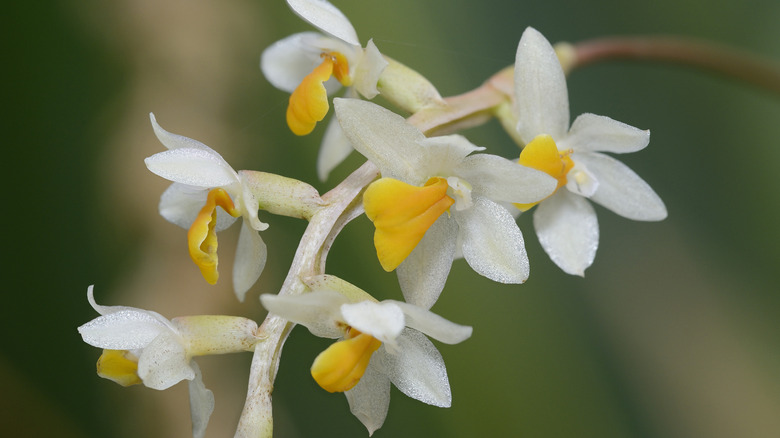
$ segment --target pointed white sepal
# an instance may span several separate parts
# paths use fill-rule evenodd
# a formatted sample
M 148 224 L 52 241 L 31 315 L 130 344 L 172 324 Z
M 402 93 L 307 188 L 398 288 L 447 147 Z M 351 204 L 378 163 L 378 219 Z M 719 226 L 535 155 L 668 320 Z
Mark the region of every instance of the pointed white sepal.
M 168 180 L 198 187 L 219 187 L 228 186 L 238 183 L 238 175 L 219 155 L 202 149 L 188 148 L 179 148 L 158 153 L 144 160 L 147 167 L 150 171 Z
M 619 161 L 606 155 L 595 152 L 577 154 L 577 160 L 583 162 L 598 178 L 599 184 L 597 189 L 590 199 L 604 206 L 619 215 L 633 220 L 644 221 L 658 221 L 667 218 L 667 211 L 663 202 L 650 186 L 631 169 Z
M 330 3 L 324 0 L 287 0 L 288 5 L 296 14 L 319 29 L 354 46 L 360 45 L 356 32 L 354 28 L 344 14 L 337 8 Z
M 564 137 L 568 131 L 570 117 L 568 95 L 565 76 L 554 49 L 543 35 L 533 28 L 529 27 L 524 31 L 517 49 L 514 74 L 515 94 L 519 122 L 517 128 L 523 140 L 528 143 L 538 135 L 545 134 L 552 136 L 556 141 Z
M 216 154 L 216 152 L 208 146 L 196 140 L 180 135 L 169 132 L 162 128 L 158 123 L 153 113 L 149 114 L 155 135 L 164 146 L 170 150 L 184 148 L 197 149 L 201 149 L 208 152 L 212 152 Z
M 460 325 L 450 321 L 432 312 L 421 307 L 404 302 L 388 300 L 384 302 L 391 302 L 401 308 L 405 317 L 406 326 L 421 332 L 430 337 L 446 344 L 456 344 L 464 341 L 470 337 L 473 331 L 472 327 Z
M 649 144 L 650 132 L 646 130 L 642 130 L 610 118 L 589 113 L 585 113 L 576 118 L 570 129 L 567 137 L 558 142 L 559 149 L 563 150 L 571 148 L 577 152 L 599 151 L 603 152 L 622 153 L 636 152 L 643 149 Z
M 333 102 L 336 115 L 343 130 L 353 147 L 376 165 L 384 177 L 391 177 L 415 185 L 421 185 L 426 182 L 419 174 L 422 156 L 419 142 L 426 138 L 419 130 L 406 122 L 404 118 L 378 105 L 366 101 L 335 98 Z

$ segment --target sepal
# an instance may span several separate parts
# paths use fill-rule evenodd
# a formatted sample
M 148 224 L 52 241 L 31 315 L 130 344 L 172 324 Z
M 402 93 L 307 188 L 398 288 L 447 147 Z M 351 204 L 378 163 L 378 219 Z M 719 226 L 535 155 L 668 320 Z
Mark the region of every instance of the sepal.
M 327 33 L 352 45 L 358 45 L 360 44 L 355 30 L 347 18 L 340 10 L 330 3 L 324 0 L 287 0 L 289 7 L 298 15 L 303 19 L 319 29 Z

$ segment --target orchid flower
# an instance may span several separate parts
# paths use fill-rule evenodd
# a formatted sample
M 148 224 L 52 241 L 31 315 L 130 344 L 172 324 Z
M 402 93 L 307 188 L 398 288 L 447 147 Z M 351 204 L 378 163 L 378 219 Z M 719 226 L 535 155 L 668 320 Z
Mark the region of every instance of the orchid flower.
M 297 324 L 305 325 L 314 336 L 339 339 L 316 358 L 311 368 L 312 376 L 321 387 L 330 392 L 345 392 L 352 413 L 366 426 L 370 434 L 382 426 L 388 411 L 391 383 L 408 396 L 434 406 L 447 407 L 451 406 L 451 393 L 446 370 L 442 357 L 426 335 L 448 344 L 457 344 L 471 337 L 472 328 L 453 323 L 423 308 L 407 303 L 390 300 L 379 302 L 359 288 L 333 276 L 319 275 L 303 280 L 312 291 L 301 295 L 261 295 L 261 302 L 270 312 Z
M 169 320 L 155 312 L 124 306 L 104 306 L 96 304 L 91 285 L 87 292 L 89 304 L 101 315 L 77 329 L 86 343 L 104 350 L 97 363 L 97 374 L 124 386 L 129 386 L 142 383 L 149 388 L 164 390 L 183 380 L 189 380 L 189 394 L 194 438 L 204 437 L 207 424 L 214 407 L 214 394 L 205 387 L 199 367 L 191 358 L 198 355 L 227 353 L 252 350 L 258 339 L 255 335 L 257 324 L 245 318 L 222 316 L 204 316 L 182 317 Z
M 335 99 L 334 104 L 339 122 L 355 148 L 378 167 L 382 177 L 367 188 L 363 200 L 366 214 L 376 227 L 374 241 L 380 263 L 387 272 L 396 269 L 406 301 L 429 309 L 433 305 L 443 288 L 454 258 L 459 251 L 476 272 L 492 280 L 504 283 L 522 283 L 528 278 L 529 268 L 522 235 L 512 215 L 501 203 L 536 202 L 551 194 L 555 187 L 555 180 L 543 172 L 525 167 L 495 155 L 484 154 L 468 155 L 483 150 L 459 135 L 428 138 L 398 115 L 369 102 L 352 99 Z
M 371 100 L 378 94 L 377 83 L 381 74 L 388 64 L 371 40 L 363 49 L 352 25 L 343 13 L 326 0 L 287 0 L 292 11 L 324 33 L 310 32 L 297 33 L 274 43 L 263 52 L 261 59 L 261 69 L 268 80 L 276 87 L 291 94 L 287 111 L 287 124 L 295 135 L 308 135 L 318 122 L 323 119 L 329 110 L 328 95 L 342 86 L 350 87 L 346 95 L 357 98 L 357 93 Z M 351 152 L 352 148 L 344 137 L 335 121 L 331 121 L 323 141 L 318 160 L 318 175 L 322 179 Z
M 259 203 L 252 191 L 251 172 L 243 171 L 237 172 L 214 150 L 198 141 L 166 131 L 157 122 L 154 115 L 149 114 L 157 138 L 169 149 L 144 159 L 149 171 L 174 182 L 162 195 L 159 206 L 160 214 L 169 221 L 188 230 L 188 245 L 190 255 L 208 283 L 215 284 L 218 278 L 217 237 L 216 233 L 230 226 L 238 216 L 244 218 L 237 248 L 233 271 L 233 286 L 238 299 L 242 301 L 249 288 L 256 282 L 264 267 L 267 255 L 267 248 L 258 232 L 268 228 L 268 224 L 261 222 L 258 218 Z
M 594 260 L 599 240 L 599 227 L 594 209 L 586 199 L 589 199 L 626 218 L 644 221 L 659 221 L 668 215 L 662 201 L 649 185 L 624 164 L 600 152 L 624 153 L 640 151 L 649 144 L 649 131 L 641 130 L 606 117 L 592 114 L 581 114 L 569 128 L 569 105 L 565 76 L 554 49 L 541 33 L 530 27 L 525 30 L 518 46 L 515 67 L 515 93 L 518 120 L 517 131 L 526 144 L 520 155 L 519 163 L 546 172 L 557 180 L 557 186 L 554 194 L 540 202 L 534 213 L 534 226 L 542 246 L 554 262 L 566 273 L 582 276 Z M 525 212 L 537 203 L 521 203 L 516 206 Z

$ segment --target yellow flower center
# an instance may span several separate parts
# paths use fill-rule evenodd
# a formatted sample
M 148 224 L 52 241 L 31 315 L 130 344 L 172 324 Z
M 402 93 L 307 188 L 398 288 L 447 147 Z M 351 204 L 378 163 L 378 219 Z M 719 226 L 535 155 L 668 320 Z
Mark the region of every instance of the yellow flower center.
M 304 78 L 300 85 L 294 90 L 290 97 L 286 117 L 288 125 L 293 133 L 297 135 L 306 135 L 313 131 L 316 124 L 324 118 L 329 109 L 326 89 L 324 84 L 331 76 L 335 76 L 343 86 L 351 86 L 351 79 L 349 75 L 349 65 L 345 56 L 338 52 L 322 53 L 323 62 Z
M 316 382 L 324 389 L 329 392 L 343 392 L 352 389 L 359 381 L 368 366 L 371 356 L 381 345 L 380 341 L 371 336 L 350 328 L 347 332 L 347 339 L 334 343 L 316 357 L 311 369 L 311 373 Z
M 200 269 L 201 273 L 208 283 L 213 285 L 217 282 L 218 276 L 217 266 L 218 262 L 217 253 L 218 241 L 214 230 L 217 220 L 217 211 L 215 207 L 219 206 L 234 218 L 240 216 L 240 211 L 236 209 L 233 202 L 227 192 L 221 188 L 215 188 L 208 193 L 206 204 L 200 211 L 188 232 L 188 245 L 191 258 Z
M 381 178 L 370 185 L 364 194 L 363 202 L 367 217 L 375 224 L 374 242 L 381 266 L 388 272 L 398 267 L 419 243 L 428 229 L 455 201 L 447 194 L 448 184 L 446 179 L 439 177 L 433 177 L 422 187 L 416 187 L 391 178 Z
M 97 365 L 97 372 L 99 376 L 113 381 L 125 387 L 141 383 L 143 383 L 137 373 L 138 359 L 126 350 L 103 350 L 102 354 L 98 360 Z
M 559 151 L 552 137 L 545 134 L 537 136 L 529 143 L 525 146 L 520 155 L 518 163 L 524 166 L 536 169 L 546 173 L 556 179 L 558 183 L 555 191 L 567 184 L 567 174 L 574 167 L 574 162 L 569 156 L 573 150 Z M 542 201 L 525 204 L 515 203 L 514 205 L 522 211 L 526 211 L 537 204 Z

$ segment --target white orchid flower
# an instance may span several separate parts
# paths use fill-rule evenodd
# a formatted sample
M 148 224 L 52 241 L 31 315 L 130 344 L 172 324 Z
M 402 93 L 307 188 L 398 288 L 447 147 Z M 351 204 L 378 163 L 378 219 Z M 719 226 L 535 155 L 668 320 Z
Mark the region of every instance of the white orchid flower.
M 261 69 L 271 84 L 280 89 L 291 93 L 287 113 L 287 124 L 296 135 L 305 135 L 311 132 L 317 123 L 323 119 L 329 110 L 328 95 L 342 86 L 350 87 L 347 95 L 357 97 L 355 92 L 371 100 L 378 94 L 377 83 L 381 74 L 388 64 L 371 40 L 363 49 L 352 25 L 342 12 L 325 0 L 287 0 L 292 11 L 324 33 L 308 32 L 294 34 L 275 43 L 264 51 L 261 58 Z M 352 148 L 341 133 L 338 124 L 332 120 L 323 141 L 318 160 L 318 175 L 322 179 L 351 152 Z
M 101 316 L 79 327 L 79 332 L 86 343 L 104 350 L 97 364 L 98 374 L 123 386 L 128 386 L 141 383 L 150 388 L 164 390 L 183 380 L 188 380 L 194 438 L 203 437 L 210 416 L 214 407 L 214 394 L 204 386 L 200 370 L 191 357 L 199 355 L 251 351 L 258 340 L 255 336 L 256 322 L 244 318 L 223 316 L 200 316 L 175 318 L 170 320 L 155 312 L 124 306 L 101 306 L 96 303 L 91 285 L 88 289 L 88 301 Z
M 658 221 L 668 216 L 663 202 L 648 184 L 622 163 L 600 152 L 624 153 L 640 151 L 649 144 L 649 131 L 641 130 L 606 117 L 592 114 L 581 114 L 569 128 L 569 105 L 565 76 L 554 49 L 541 33 L 529 26 L 523 34 L 517 50 L 515 69 L 515 93 L 518 121 L 517 130 L 525 145 L 519 160 L 521 164 L 544 171 L 559 181 L 554 194 L 540 203 L 534 214 L 534 225 L 541 244 L 553 261 L 567 273 L 581 276 L 594 260 L 599 240 L 599 228 L 595 212 L 587 198 L 626 218 L 644 221 Z M 517 206 L 524 211 L 533 207 L 535 202 Z
M 252 190 L 253 183 L 251 179 L 254 173 L 246 171 L 237 172 L 215 151 L 201 142 L 166 131 L 157 122 L 154 115 L 149 115 L 157 138 L 169 149 L 144 159 L 148 170 L 174 183 L 162 194 L 159 207 L 160 214 L 169 221 L 188 230 L 189 253 L 204 277 L 211 284 L 215 284 L 218 278 L 217 237 L 215 233 L 229 227 L 238 216 L 244 219 L 239 238 L 233 270 L 233 286 L 238 299 L 242 301 L 246 293 L 259 277 L 266 262 L 267 248 L 258 232 L 268 228 L 268 224 L 261 222 L 258 217 L 259 202 Z M 217 206 L 224 211 L 218 212 Z
M 443 288 L 456 253 L 460 251 L 470 266 L 479 274 L 501 283 L 522 283 L 528 278 L 529 266 L 522 235 L 512 215 L 501 203 L 536 202 L 551 194 L 555 188 L 555 180 L 543 172 L 525 167 L 500 157 L 487 154 L 468 155 L 483 148 L 475 146 L 459 135 L 428 138 L 398 115 L 369 102 L 352 99 L 335 99 L 334 104 L 339 122 L 355 148 L 379 167 L 382 178 L 370 185 L 364 195 L 363 201 L 367 216 L 373 221 L 376 228 L 374 240 L 380 262 L 386 272 L 398 268 L 398 276 L 406 301 L 429 309 L 434 304 Z
M 451 406 L 451 393 L 445 365 L 439 352 L 427 336 L 448 344 L 460 343 L 471 336 L 472 328 L 453 323 L 423 308 L 406 303 L 390 300 L 379 302 L 362 290 L 333 276 L 321 275 L 304 280 L 313 292 L 292 296 L 261 295 L 261 303 L 271 312 L 294 323 L 303 325 L 316 336 L 340 340 L 321 353 L 314 361 L 311 372 L 318 384 L 329 392 L 345 392 L 351 412 L 366 426 L 370 434 L 382 426 L 388 411 L 391 383 L 408 396 L 434 406 L 447 407 Z

